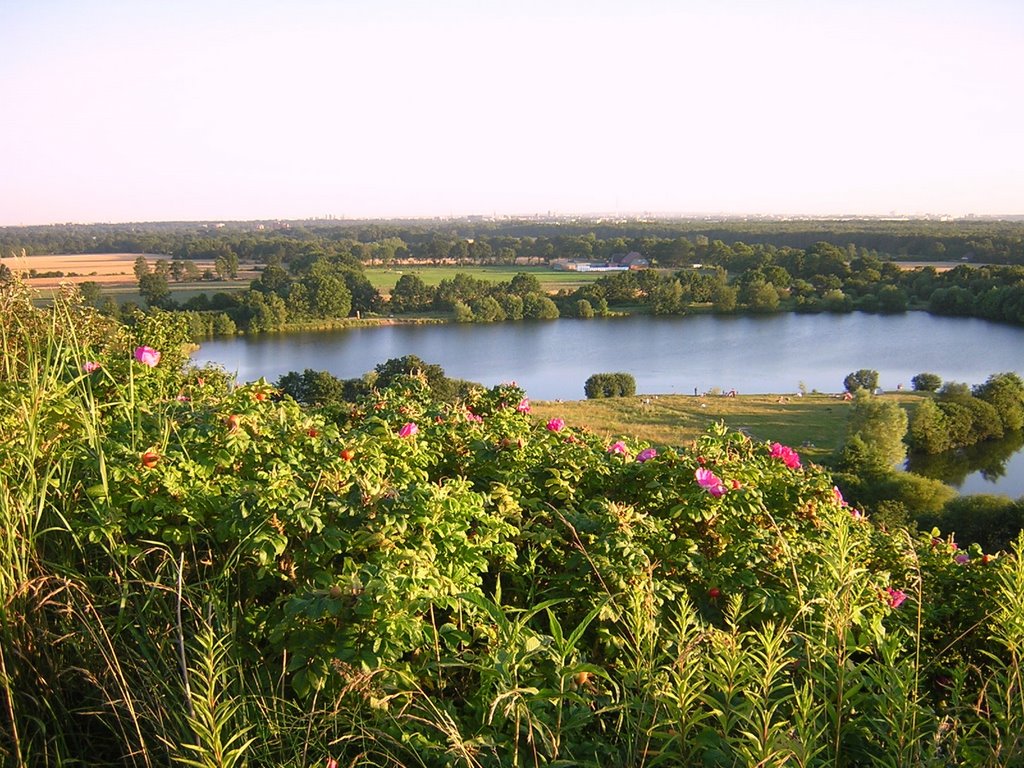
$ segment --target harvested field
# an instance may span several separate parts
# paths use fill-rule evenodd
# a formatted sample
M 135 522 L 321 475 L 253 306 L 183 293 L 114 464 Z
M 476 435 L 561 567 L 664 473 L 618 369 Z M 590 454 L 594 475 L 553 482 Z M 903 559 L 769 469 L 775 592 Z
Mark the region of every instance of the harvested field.
M 28 256 L 3 259 L 3 263 L 24 279 L 27 285 L 37 288 L 54 287 L 64 282 L 78 283 L 92 281 L 106 287 L 125 286 L 134 286 L 137 282 L 133 267 L 139 254 L 131 253 L 109 254 L 68 254 Z M 239 280 L 248 281 L 257 278 L 258 272 L 243 269 L 239 274 Z M 158 260 L 171 258 L 165 255 L 144 254 L 152 267 Z M 214 266 L 213 261 L 196 260 L 195 264 L 202 271 Z M 65 276 L 31 277 L 32 270 L 38 275 L 55 272 L 63 272 Z

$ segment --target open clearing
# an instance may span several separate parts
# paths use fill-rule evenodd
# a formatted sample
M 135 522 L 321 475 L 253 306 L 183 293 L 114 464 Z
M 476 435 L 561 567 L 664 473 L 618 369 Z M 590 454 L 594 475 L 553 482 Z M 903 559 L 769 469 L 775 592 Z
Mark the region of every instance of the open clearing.
M 517 273 L 526 273 L 536 277 L 545 291 L 552 292 L 565 288 L 570 290 L 595 281 L 599 278 L 608 274 L 599 272 L 584 273 L 571 271 L 558 271 L 543 267 L 511 266 L 417 266 L 402 266 L 389 269 L 378 267 L 369 267 L 365 269 L 365 274 L 372 284 L 382 293 L 389 294 L 403 274 L 412 274 L 417 276 L 428 286 L 436 286 L 443 280 L 449 280 L 459 273 L 466 274 L 476 279 L 492 282 L 509 282 Z
M 777 441 L 792 446 L 809 459 L 819 461 L 830 455 L 843 441 L 850 403 L 832 395 L 810 394 L 803 397 L 772 395 L 710 396 L 658 395 L 557 402 L 532 402 L 532 414 L 544 421 L 556 417 L 563 418 L 571 426 L 585 427 L 607 438 L 627 437 L 657 445 L 681 445 L 696 438 L 716 422 L 723 421 L 731 429 L 743 431 L 755 440 Z M 889 392 L 881 397 L 895 400 L 911 412 L 924 395 L 912 392 Z

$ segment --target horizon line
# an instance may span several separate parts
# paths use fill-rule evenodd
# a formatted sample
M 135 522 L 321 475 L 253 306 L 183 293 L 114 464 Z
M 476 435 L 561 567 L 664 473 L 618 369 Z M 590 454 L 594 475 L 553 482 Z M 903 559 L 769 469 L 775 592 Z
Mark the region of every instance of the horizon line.
M 930 221 L 947 222 L 984 220 L 1013 222 L 1024 220 L 1024 212 L 993 214 L 906 213 L 895 211 L 888 213 L 837 213 L 831 214 L 783 213 L 675 212 L 634 211 L 624 212 L 597 211 L 583 212 L 561 212 L 550 211 L 527 213 L 498 213 L 486 214 L 474 213 L 422 215 L 356 216 L 325 214 L 301 217 L 276 217 L 188 219 L 182 218 L 125 220 L 57 221 L 0 225 L 0 229 L 40 227 L 95 226 L 103 225 L 116 226 L 147 224 L 224 224 L 312 222 L 358 223 L 363 222 L 396 222 L 400 221 L 433 222 L 473 221 L 492 222 L 521 220 L 548 221 L 579 219 L 592 221 L 611 220 L 686 221 L 715 220 L 750 220 L 849 221 L 855 220 L 907 222 L 914 221 Z

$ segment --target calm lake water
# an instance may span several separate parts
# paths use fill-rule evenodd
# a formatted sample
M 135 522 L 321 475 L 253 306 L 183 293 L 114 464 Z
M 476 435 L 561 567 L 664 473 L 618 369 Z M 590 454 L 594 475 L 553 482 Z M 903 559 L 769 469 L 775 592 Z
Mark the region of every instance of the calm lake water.
M 757 317 L 700 316 L 677 318 L 645 317 L 472 325 L 395 326 L 322 332 L 273 334 L 206 341 L 193 357 L 197 363 L 219 363 L 245 381 L 263 377 L 272 382 L 289 371 L 326 370 L 342 378 L 359 377 L 385 360 L 414 353 L 427 362 L 440 364 L 449 376 L 476 381 L 489 386 L 505 381 L 517 381 L 534 400 L 583 399 L 585 379 L 597 372 L 623 371 L 633 374 L 640 394 L 689 394 L 717 387 L 742 393 L 796 393 L 801 382 L 810 390 L 838 392 L 847 373 L 862 368 L 878 370 L 882 388 L 910 387 L 911 376 L 924 371 L 934 372 L 944 379 L 979 384 L 992 373 L 1014 371 L 1024 376 L 1024 329 L 975 319 L 947 318 L 916 312 L 901 315 L 843 314 L 781 314 Z M 985 471 L 981 466 L 965 471 L 962 464 L 955 474 L 963 493 L 1005 493 L 1014 497 L 1024 494 L 1024 455 L 1017 447 L 1003 458 L 1004 473 Z
M 802 381 L 808 389 L 838 393 L 848 372 L 863 368 L 878 370 L 882 388 L 909 387 L 912 375 L 928 370 L 946 379 L 978 384 L 992 373 L 1008 371 L 1024 372 L 1024 329 L 974 319 L 946 318 L 919 312 L 893 316 L 862 314 L 784 314 L 756 317 L 626 318 L 470 325 L 395 326 L 322 332 L 273 334 L 206 341 L 194 356 L 197 363 L 217 362 L 244 381 L 263 377 L 272 382 L 289 371 L 326 370 L 342 378 L 359 377 L 387 359 L 412 354 L 443 367 L 448 375 L 489 385 L 516 380 L 535 400 L 582 399 L 584 382 L 594 372 L 625 371 L 635 376 L 639 394 L 685 394 L 717 387 L 742 393 L 794 393 Z

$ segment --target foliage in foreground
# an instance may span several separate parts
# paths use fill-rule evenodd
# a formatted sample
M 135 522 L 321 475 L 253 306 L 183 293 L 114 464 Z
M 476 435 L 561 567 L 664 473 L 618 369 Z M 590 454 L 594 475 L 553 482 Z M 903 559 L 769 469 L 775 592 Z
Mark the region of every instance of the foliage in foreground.
M 0 749 L 7 764 L 256 765 L 556 765 L 1010 765 L 1024 760 L 1020 659 L 1024 637 L 1024 570 L 1019 551 L 993 556 L 959 550 L 951 540 L 883 531 L 845 504 L 824 474 L 784 446 L 754 443 L 741 434 L 715 430 L 685 449 L 662 451 L 598 438 L 556 419 L 534 424 L 524 394 L 513 385 L 474 391 L 457 404 L 436 401 L 423 379 L 401 375 L 342 415 L 305 410 L 264 383 L 232 388 L 216 371 L 185 371 L 176 329 L 151 318 L 130 329 L 99 328 L 90 313 L 63 302 L 51 313 L 35 310 L 14 286 L 2 296 L 4 367 L 0 373 L 0 528 Z

